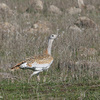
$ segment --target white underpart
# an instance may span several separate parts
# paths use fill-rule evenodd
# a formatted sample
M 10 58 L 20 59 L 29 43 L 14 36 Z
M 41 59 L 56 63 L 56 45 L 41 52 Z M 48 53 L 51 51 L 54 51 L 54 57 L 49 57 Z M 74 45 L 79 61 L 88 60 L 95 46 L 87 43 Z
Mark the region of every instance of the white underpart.
M 39 64 L 36 62 L 33 63 L 32 66 L 33 67 L 27 66 L 27 63 L 23 63 L 20 67 L 20 68 L 24 68 L 22 69 L 27 68 L 32 69 L 36 71 L 45 70 L 47 70 L 49 68 L 53 61 L 51 63 Z
M 23 69 L 25 68 L 28 68 L 33 70 L 35 71 L 31 74 L 30 79 L 33 75 L 38 74 L 43 71 L 48 69 L 52 63 L 53 61 L 52 59 L 51 63 L 39 64 L 36 62 L 33 63 L 32 66 L 33 67 L 27 66 L 27 63 L 24 63 L 19 67 Z
M 35 68 L 35 70 L 45 70 L 49 68 L 52 63 L 51 61 L 51 63 L 39 64 L 36 62 L 35 62 L 32 64 L 32 68 Z
M 23 63 L 20 67 L 21 68 L 27 68 L 27 66 L 28 68 L 27 63 Z

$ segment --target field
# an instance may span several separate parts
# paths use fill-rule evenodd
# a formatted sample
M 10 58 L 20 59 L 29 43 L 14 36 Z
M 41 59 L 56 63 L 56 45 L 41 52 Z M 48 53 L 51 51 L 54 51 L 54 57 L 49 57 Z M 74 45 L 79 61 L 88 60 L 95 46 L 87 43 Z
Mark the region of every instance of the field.
M 0 0 L 0 100 L 100 100 L 100 0 L 84 0 L 86 5 L 90 4 L 94 6 L 93 10 L 89 9 L 88 7 L 80 12 L 76 13 L 70 13 L 69 8 L 74 7 L 78 8 L 77 0 L 73 1 L 74 0 L 41 0 L 40 4 L 34 4 L 35 0 Z M 30 75 L 32 74 L 32 70 L 17 70 L 13 72 L 11 71 L 11 67 L 24 60 L 27 58 L 43 53 L 43 52 L 47 46 L 48 40 L 48 36 L 51 34 L 57 34 L 58 30 L 58 36 L 55 40 L 52 47 L 52 54 L 54 61 L 48 71 L 41 72 L 40 75 L 41 81 L 38 83 L 36 75 L 32 77 L 30 81 L 29 80 Z M 79 17 L 83 16 L 90 19 L 87 25 L 83 23 L 78 25 L 75 23 L 79 22 Z M 54 11 L 50 10 L 50 5 L 55 5 Z M 45 80 L 44 75 L 46 78 Z

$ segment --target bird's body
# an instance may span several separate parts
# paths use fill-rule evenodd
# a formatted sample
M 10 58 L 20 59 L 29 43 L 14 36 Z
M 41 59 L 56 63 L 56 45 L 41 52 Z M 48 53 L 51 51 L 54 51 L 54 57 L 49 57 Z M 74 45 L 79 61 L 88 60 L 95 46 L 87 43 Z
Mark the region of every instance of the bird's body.
M 38 75 L 39 73 L 43 71 L 48 69 L 52 63 L 53 61 L 53 57 L 51 55 L 51 49 L 53 40 L 58 36 L 56 35 L 52 34 L 54 35 L 52 35 L 49 37 L 48 48 L 47 48 L 45 53 L 42 55 L 34 56 L 30 58 L 26 59 L 26 60 L 19 63 L 10 69 L 13 69 L 11 70 L 18 69 L 30 69 L 34 71 L 31 75 L 31 77 L 36 74 Z
M 30 69 L 35 71 L 44 70 L 48 69 L 52 63 L 53 61 L 53 57 L 48 54 L 43 54 L 45 55 L 41 55 L 33 57 L 32 57 L 26 60 L 19 63 L 12 68 L 13 69 L 20 69 L 18 68 L 25 69 Z

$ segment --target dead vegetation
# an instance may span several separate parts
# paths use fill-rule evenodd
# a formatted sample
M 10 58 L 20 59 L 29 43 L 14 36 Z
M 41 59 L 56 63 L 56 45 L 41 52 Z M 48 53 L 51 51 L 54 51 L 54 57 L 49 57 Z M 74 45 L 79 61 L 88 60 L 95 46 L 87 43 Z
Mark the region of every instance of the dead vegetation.
M 100 34 L 99 29 L 95 31 L 95 27 L 100 25 L 100 22 L 98 22 L 100 14 L 99 15 L 100 11 L 93 9 L 93 13 L 85 11 L 84 13 L 82 12 L 80 8 L 70 8 L 75 4 L 76 7 L 77 3 L 73 2 L 72 4 L 72 0 L 70 2 L 65 0 L 59 0 L 59 2 L 55 1 L 49 1 L 44 0 L 44 1 L 40 0 L 36 1 L 36 0 L 28 2 L 28 0 L 25 0 L 25 5 L 22 1 L 18 1 L 17 3 L 12 0 L 13 1 L 7 1 L 7 3 L 0 3 L 0 55 L 0 66 L 5 69 L 5 68 L 9 69 L 10 67 L 14 65 L 18 62 L 23 60 L 26 58 L 42 52 L 44 48 L 45 48 L 47 43 L 46 38 L 50 35 L 48 34 L 56 33 L 58 28 L 59 30 L 59 36 L 55 43 L 56 46 L 53 46 L 53 48 L 52 55 L 53 55 L 55 59 L 54 63 L 51 68 L 52 69 L 61 68 L 60 77 L 65 80 L 69 75 L 65 72 L 69 71 L 69 65 L 71 69 L 71 72 L 75 75 L 77 71 L 72 69 L 73 65 L 79 72 L 81 66 L 85 65 L 87 67 L 91 69 L 93 72 L 94 68 L 97 73 L 100 71 L 99 67 L 100 61 Z M 98 66 L 95 64 L 93 65 L 93 70 L 90 68 L 88 62 L 91 63 L 94 61 L 98 64 Z M 69 14 L 66 10 L 70 9 Z M 97 5 L 95 2 L 94 4 L 95 8 Z M 99 78 L 100 78 L 100 74 L 97 74 Z M 11 7 L 10 8 L 11 3 L 13 3 Z M 79 64 L 81 60 L 82 64 Z M 99 0 L 98 3 L 100 3 Z M 62 77 L 65 76 L 65 78 Z M 15 8 L 16 5 L 16 10 Z M 91 71 L 90 74 L 91 76 Z

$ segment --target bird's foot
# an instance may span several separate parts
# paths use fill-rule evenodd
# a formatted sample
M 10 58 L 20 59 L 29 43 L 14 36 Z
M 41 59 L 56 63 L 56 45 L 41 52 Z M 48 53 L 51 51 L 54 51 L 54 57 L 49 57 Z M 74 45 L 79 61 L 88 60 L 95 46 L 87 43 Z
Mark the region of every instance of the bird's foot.
M 37 77 L 38 82 L 40 82 L 40 76 L 38 74 Z

